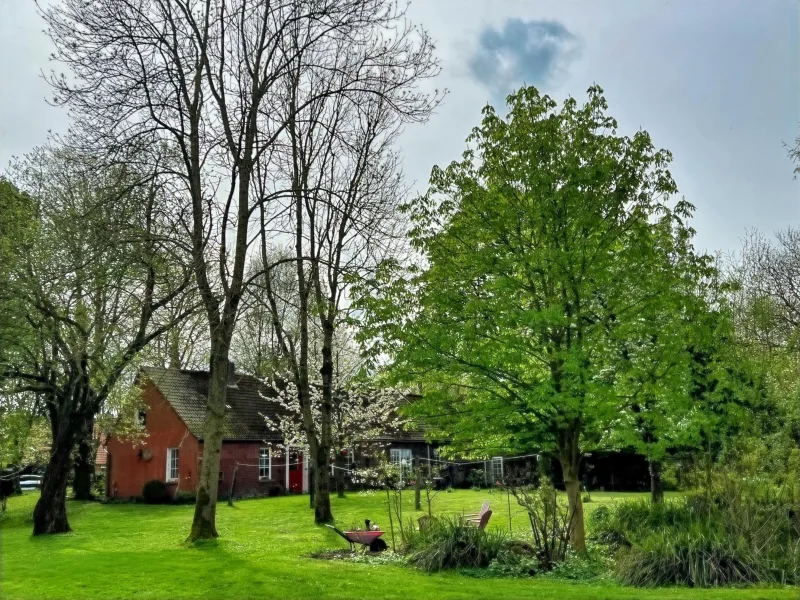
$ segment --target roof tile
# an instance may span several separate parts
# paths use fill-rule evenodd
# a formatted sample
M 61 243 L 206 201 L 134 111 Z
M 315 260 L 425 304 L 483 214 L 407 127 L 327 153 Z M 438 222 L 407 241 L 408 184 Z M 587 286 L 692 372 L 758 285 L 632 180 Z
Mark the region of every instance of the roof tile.
M 254 377 L 236 373 L 233 378 L 233 384 L 227 388 L 226 409 L 223 424 L 223 440 L 228 441 L 238 440 L 245 441 L 281 441 L 281 435 L 277 432 L 268 429 L 264 415 L 274 417 L 283 411 L 277 402 L 268 400 L 277 396 L 275 390 Z M 209 373 L 205 371 L 193 371 L 152 367 L 143 367 L 141 371 L 144 377 L 157 387 L 193 434 L 199 439 L 203 438 L 209 380 Z

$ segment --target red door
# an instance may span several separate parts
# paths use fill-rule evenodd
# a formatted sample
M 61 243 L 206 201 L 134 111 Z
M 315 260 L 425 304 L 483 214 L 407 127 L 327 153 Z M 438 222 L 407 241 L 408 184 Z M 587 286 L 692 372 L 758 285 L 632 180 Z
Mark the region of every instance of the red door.
M 289 456 L 289 491 L 293 493 L 302 493 L 303 473 L 303 457 L 301 453 L 292 451 Z

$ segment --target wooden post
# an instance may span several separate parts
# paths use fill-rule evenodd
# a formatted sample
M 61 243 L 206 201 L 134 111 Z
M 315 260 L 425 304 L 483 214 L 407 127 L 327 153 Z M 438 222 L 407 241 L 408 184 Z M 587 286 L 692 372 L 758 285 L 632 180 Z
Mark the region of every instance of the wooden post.
M 285 486 L 286 492 L 288 495 L 290 488 L 289 472 L 290 466 L 290 449 L 288 444 L 285 449 Z
M 422 470 L 420 466 L 420 460 L 418 456 L 414 456 L 415 478 L 415 510 L 420 512 L 421 508 L 421 500 L 422 478 Z
M 390 492 L 387 486 L 386 492 L 387 496 L 387 506 L 389 514 L 390 528 L 391 535 L 392 541 L 392 548 L 393 552 L 396 552 L 395 539 L 393 525 L 392 511 L 393 509 L 391 503 Z
M 228 506 L 233 506 L 233 501 L 232 501 L 234 489 L 235 484 L 236 476 L 238 469 L 239 464 L 238 461 L 235 465 L 232 477 L 229 491 Z
M 507 488 L 508 505 L 509 525 L 509 530 L 510 534 L 513 534 L 512 525 L 512 515 L 511 510 L 510 493 L 510 489 Z

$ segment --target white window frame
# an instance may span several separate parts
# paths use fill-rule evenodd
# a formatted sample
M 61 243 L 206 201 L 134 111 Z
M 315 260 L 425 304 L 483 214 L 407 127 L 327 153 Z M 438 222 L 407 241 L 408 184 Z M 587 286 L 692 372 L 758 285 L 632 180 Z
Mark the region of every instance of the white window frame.
M 354 453 L 353 449 L 346 449 L 347 453 L 344 457 L 344 463 L 343 467 L 346 471 L 347 475 L 350 475 L 355 466 Z M 335 460 L 330 465 L 330 475 L 335 476 L 336 467 Z
M 259 481 L 267 481 L 272 479 L 271 473 L 272 469 L 272 455 L 271 448 L 259 448 Z M 267 475 L 262 475 L 264 467 L 262 464 L 262 461 L 265 457 L 267 460 L 266 471 Z
M 390 461 L 392 464 L 400 467 L 400 473 L 401 483 L 405 483 L 407 477 L 411 472 L 413 468 L 413 454 L 411 449 L 405 448 L 390 448 Z
M 498 481 L 503 482 L 504 476 L 504 464 L 503 457 L 499 456 L 496 456 L 491 458 L 492 480 L 492 484 L 494 484 Z M 499 477 L 497 477 L 498 468 L 499 466 Z
M 176 447 L 167 449 L 166 466 L 166 482 L 177 482 L 179 478 L 179 461 L 180 455 L 178 446 Z
M 347 454 L 345 457 L 344 466 L 347 470 L 347 474 L 350 475 L 350 473 L 355 467 L 355 454 L 354 449 L 350 448 L 352 449 L 348 449 Z

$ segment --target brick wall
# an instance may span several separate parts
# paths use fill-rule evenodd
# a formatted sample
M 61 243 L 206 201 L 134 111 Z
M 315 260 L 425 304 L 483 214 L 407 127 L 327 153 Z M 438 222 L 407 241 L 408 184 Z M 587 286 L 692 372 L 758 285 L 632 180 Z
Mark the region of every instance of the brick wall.
M 198 470 L 198 441 L 190 432 L 157 388 L 149 383 L 143 390 L 143 400 L 147 408 L 145 419 L 145 429 L 147 436 L 137 443 L 119 439 L 115 436 L 109 437 L 107 444 L 107 494 L 111 497 L 125 498 L 141 496 L 143 484 L 152 479 L 165 480 L 167 475 L 167 448 L 179 448 L 179 482 L 167 484 L 173 494 L 178 489 L 182 491 L 193 491 L 196 485 Z M 144 460 L 148 449 L 151 455 L 150 460 Z
M 234 498 L 239 498 L 265 496 L 278 492 L 283 493 L 285 480 L 285 459 L 278 449 L 273 449 L 273 459 L 272 478 L 267 480 L 260 479 L 258 466 L 260 449 L 268 447 L 267 444 L 256 442 L 224 442 L 222 450 L 220 465 L 221 477 L 218 490 L 219 498 L 227 498 L 230 492 L 231 483 L 236 463 L 240 463 L 236 475 L 233 492 Z

